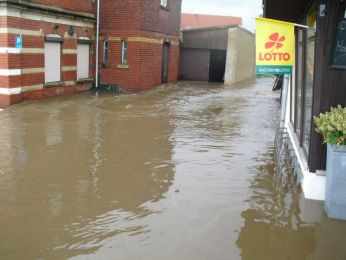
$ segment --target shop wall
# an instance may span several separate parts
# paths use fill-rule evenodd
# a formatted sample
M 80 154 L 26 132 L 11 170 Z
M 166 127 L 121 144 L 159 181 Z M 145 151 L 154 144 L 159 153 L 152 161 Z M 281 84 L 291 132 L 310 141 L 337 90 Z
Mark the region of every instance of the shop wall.
M 319 115 L 319 113 L 327 111 L 332 107 L 336 107 L 338 105 L 346 106 L 346 89 L 345 85 L 346 79 L 346 69 L 333 69 L 331 66 L 331 54 L 335 44 L 334 40 L 337 26 L 338 26 L 337 21 L 338 12 L 342 1 L 328 0 L 326 1 L 318 1 L 320 5 L 325 3 L 327 12 L 326 16 L 317 18 L 316 48 L 315 71 L 314 77 L 313 110 L 313 115 Z M 310 171 L 314 172 L 317 169 L 321 169 L 325 168 L 325 148 L 322 144 L 322 140 L 321 135 L 316 133 L 314 130 L 315 127 L 313 123 L 311 133 L 312 133 L 310 149 L 311 153 L 309 159 Z

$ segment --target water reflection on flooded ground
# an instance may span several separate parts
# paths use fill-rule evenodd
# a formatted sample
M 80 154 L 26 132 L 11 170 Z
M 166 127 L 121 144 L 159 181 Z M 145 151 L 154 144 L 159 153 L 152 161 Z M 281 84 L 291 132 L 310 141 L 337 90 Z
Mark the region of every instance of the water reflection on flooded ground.
M 346 255 L 346 223 L 325 218 L 322 202 L 306 201 L 291 179 L 279 184 L 273 173 L 273 138 L 277 123 L 279 105 L 276 94 L 271 93 L 272 79 L 266 78 L 232 87 L 215 84 L 182 82 L 168 87 L 131 95 L 94 95 L 86 93 L 20 104 L 0 112 L 0 133 L 2 138 L 0 152 L 0 259 L 62 259 L 66 258 L 89 259 L 278 259 L 344 259 Z

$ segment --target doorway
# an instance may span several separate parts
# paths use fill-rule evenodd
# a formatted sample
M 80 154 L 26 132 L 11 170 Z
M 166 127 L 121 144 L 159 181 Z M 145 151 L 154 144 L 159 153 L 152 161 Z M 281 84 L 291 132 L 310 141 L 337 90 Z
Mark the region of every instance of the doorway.
M 210 55 L 209 74 L 209 81 L 212 82 L 224 82 L 224 78 L 226 62 L 226 50 L 211 50 Z

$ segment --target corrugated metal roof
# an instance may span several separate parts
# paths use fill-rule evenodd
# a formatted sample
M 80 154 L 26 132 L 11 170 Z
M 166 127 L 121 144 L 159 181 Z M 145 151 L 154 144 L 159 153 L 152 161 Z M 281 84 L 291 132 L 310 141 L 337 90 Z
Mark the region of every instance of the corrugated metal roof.
M 209 27 L 221 26 L 234 25 L 242 25 L 242 18 L 240 17 L 226 16 L 208 15 L 200 14 L 195 14 L 183 13 L 181 16 L 181 28 L 182 30 L 189 29 L 193 29 Z

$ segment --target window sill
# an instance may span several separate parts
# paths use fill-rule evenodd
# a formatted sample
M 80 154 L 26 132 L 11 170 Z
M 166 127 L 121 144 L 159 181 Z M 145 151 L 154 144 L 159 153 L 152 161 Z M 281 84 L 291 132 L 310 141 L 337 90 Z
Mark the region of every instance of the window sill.
M 43 87 L 45 88 L 56 87 L 60 87 L 64 85 L 64 82 L 62 81 L 58 81 L 54 82 L 49 82 L 45 83 Z
M 118 64 L 117 67 L 119 69 L 128 69 L 129 67 L 129 65 L 127 64 Z
M 160 5 L 160 8 L 166 11 L 170 11 L 170 9 L 166 6 L 164 6 Z
M 86 83 L 93 82 L 93 78 L 81 78 L 77 80 L 76 79 L 76 83 Z

